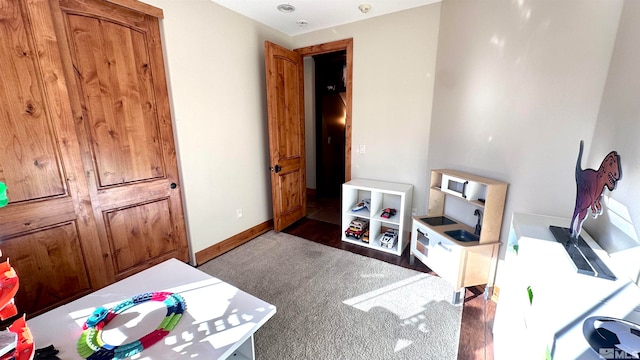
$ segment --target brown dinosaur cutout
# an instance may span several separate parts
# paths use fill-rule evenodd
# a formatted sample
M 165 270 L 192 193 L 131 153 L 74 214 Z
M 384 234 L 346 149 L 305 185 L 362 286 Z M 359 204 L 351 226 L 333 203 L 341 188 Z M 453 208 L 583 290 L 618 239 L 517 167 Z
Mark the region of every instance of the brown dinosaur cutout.
M 570 233 L 573 238 L 578 238 L 589 209 L 594 218 L 602 214 L 602 209 L 601 200 L 605 187 L 611 191 L 615 189 L 617 183 L 620 179 L 622 175 L 621 171 L 620 158 L 616 151 L 611 151 L 603 160 L 598 170 L 588 169 L 581 169 L 582 156 L 583 152 L 583 141 L 581 141 L 579 153 L 576 165 L 575 173 L 577 189 L 576 202 L 574 211 L 571 222 Z

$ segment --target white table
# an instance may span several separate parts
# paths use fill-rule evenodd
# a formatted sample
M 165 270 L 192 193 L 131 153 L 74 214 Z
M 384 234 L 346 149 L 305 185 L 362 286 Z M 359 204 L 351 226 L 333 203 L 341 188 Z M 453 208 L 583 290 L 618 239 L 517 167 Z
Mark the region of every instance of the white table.
M 147 292 L 166 291 L 180 294 L 186 302 L 186 310 L 177 326 L 162 340 L 132 358 L 138 360 L 192 358 L 207 359 L 254 359 L 253 334 L 276 313 L 276 307 L 175 259 L 171 259 L 27 321 L 37 349 L 52 344 L 61 352 L 57 355 L 62 359 L 82 359 L 76 350 L 77 342 L 82 332 L 82 326 L 96 307 L 102 306 L 110 308 L 133 296 Z M 115 341 L 119 338 L 125 343 L 138 339 L 158 326 L 167 313 L 163 302 L 149 301 L 133 307 L 114 318 L 103 333 L 103 340 L 113 345 L 119 345 Z
M 502 272 L 503 277 L 493 328 L 494 359 L 498 360 L 507 359 L 544 359 L 547 351 L 555 360 L 573 359 L 584 360 L 596 360 L 601 358 L 590 346 L 583 332 L 584 321 L 591 317 L 608 317 L 640 323 L 640 288 L 628 278 L 620 268 L 621 264 L 616 262 L 583 230 L 580 235 L 617 277 L 615 281 L 578 273 L 563 246 L 555 240 L 548 226 L 570 227 L 570 219 L 538 215 L 514 213 L 510 229 L 509 249 L 518 244 L 518 252 L 508 251 Z M 527 293 L 529 287 L 534 297 L 530 303 Z

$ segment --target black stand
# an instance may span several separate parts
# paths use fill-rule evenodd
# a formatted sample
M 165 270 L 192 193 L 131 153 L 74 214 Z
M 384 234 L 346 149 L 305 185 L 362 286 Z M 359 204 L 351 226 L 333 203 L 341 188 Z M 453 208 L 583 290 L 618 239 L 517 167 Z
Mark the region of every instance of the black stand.
M 555 226 L 548 226 L 556 239 L 556 241 L 564 245 L 565 249 L 572 260 L 576 268 L 578 273 L 589 275 L 596 277 L 612 280 L 618 279 L 584 240 L 580 235 L 577 239 L 570 237 L 569 229 Z

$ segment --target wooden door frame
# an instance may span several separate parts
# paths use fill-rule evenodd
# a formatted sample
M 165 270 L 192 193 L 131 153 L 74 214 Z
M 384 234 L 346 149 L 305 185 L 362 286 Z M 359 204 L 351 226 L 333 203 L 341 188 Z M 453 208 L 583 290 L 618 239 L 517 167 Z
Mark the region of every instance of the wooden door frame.
M 352 88 L 353 66 L 353 38 L 346 39 L 292 50 L 298 53 L 304 57 L 345 50 L 346 52 L 346 98 L 347 100 L 345 126 L 345 182 L 351 181 L 351 160 L 352 138 Z

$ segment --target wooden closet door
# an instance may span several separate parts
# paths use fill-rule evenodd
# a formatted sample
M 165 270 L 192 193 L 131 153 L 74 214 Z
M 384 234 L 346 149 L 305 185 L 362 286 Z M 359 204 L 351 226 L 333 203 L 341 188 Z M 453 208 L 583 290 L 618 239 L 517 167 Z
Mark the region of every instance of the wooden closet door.
M 91 194 L 91 200 L 100 235 L 108 245 L 113 262 L 115 278 L 120 279 L 172 257 L 187 261 L 189 257 L 181 198 L 181 193 L 160 38 L 158 17 L 163 15 L 159 9 L 133 1 L 121 2 L 137 7 L 132 9 L 109 2 L 97 0 L 59 0 L 58 32 L 64 33 L 67 56 L 64 60 L 69 79 L 75 81 L 71 98 Z
M 32 316 L 78 297 L 114 281 L 113 270 L 108 248 L 104 247 L 98 236 L 71 114 L 71 109 L 57 41 L 51 32 L 53 24 L 47 1 L 35 0 L 26 1 L 0 0 L 0 181 L 5 182 L 8 188 L 9 205 L 0 209 L 0 249 L 19 275 L 20 287 L 15 299 L 19 312 Z

